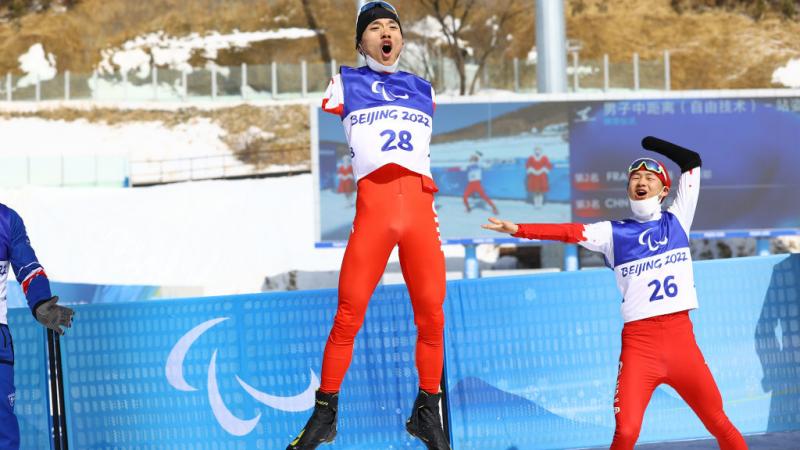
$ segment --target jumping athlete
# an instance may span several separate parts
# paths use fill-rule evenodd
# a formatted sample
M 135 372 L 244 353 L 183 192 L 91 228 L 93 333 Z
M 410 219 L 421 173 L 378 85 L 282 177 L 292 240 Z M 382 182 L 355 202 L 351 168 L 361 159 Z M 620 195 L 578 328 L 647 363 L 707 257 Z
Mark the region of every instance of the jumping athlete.
M 412 74 L 397 71 L 399 54 L 403 46 L 403 35 L 396 9 L 384 1 L 373 1 L 362 6 L 356 21 L 356 47 L 368 64 L 358 68 L 342 67 L 339 74 L 332 79 L 322 102 L 323 110 L 341 117 L 350 149 L 357 186 L 356 214 L 341 268 L 338 292 L 338 308 L 323 356 L 320 387 L 316 394 L 315 408 L 307 424 L 286 450 L 313 449 L 324 442 L 332 442 L 336 435 L 339 389 L 352 357 L 354 339 L 362 325 L 368 302 L 383 273 L 391 251 L 398 245 L 401 267 L 411 299 L 417 328 L 416 363 L 419 376 L 419 391 L 406 427 L 408 432 L 423 441 L 429 449 L 450 449 L 440 421 L 439 404 L 441 395 L 439 389 L 443 366 L 443 342 L 445 282 L 445 268 L 433 195 L 437 190 L 430 171 L 430 142 L 434 107 L 434 92 L 429 82 Z
M 483 228 L 511 234 L 516 237 L 552 240 L 578 244 L 590 250 L 601 252 L 615 273 L 618 286 L 623 296 L 621 311 L 625 323 L 622 333 L 622 346 L 614 405 L 616 425 L 611 450 L 632 450 L 639 434 L 645 409 L 655 388 L 662 383 L 672 386 L 690 406 L 719 444 L 721 450 L 746 450 L 747 446 L 742 436 L 724 413 L 721 395 L 694 337 L 688 311 L 698 307 L 689 242 L 689 234 L 699 195 L 701 157 L 698 153 L 652 137 L 643 139 L 643 147 L 668 157 L 680 167 L 681 173 L 675 200 L 667 210 L 662 213 L 661 204 L 671 188 L 671 179 L 664 165 L 655 159 L 639 158 L 629 166 L 627 191 L 634 218 L 620 221 L 606 221 L 585 225 L 576 223 L 562 224 L 518 224 L 493 218 Z
M 541 146 L 534 147 L 534 154 L 527 159 L 526 164 L 526 170 L 527 176 L 526 185 L 528 193 L 528 201 L 538 208 L 543 207 L 544 196 L 549 190 L 549 173 L 553 166 L 546 155 L 543 155 Z
M 20 284 L 28 305 L 37 321 L 60 334 L 64 333 L 62 326 L 70 327 L 73 314 L 71 309 L 57 305 L 58 298 L 51 295 L 49 281 L 30 244 L 23 221 L 14 210 L 0 203 L 0 335 L 2 336 L 0 344 L 0 450 L 18 450 L 20 443 L 20 434 L 18 422 L 14 412 L 14 406 L 16 395 L 13 370 L 14 360 L 13 340 L 7 323 L 7 281 L 9 265 L 13 268 L 17 280 Z

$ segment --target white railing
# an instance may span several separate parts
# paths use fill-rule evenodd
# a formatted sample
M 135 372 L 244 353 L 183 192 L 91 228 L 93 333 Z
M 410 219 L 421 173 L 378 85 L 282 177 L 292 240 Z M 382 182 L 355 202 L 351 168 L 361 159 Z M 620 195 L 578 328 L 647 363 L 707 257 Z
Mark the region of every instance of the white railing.
M 37 79 L 31 84 L 21 83 L 23 76 L 6 73 L 4 82 L 0 82 L 0 98 L 8 101 L 79 100 L 112 101 L 203 101 L 281 99 L 303 98 L 324 92 L 329 79 L 338 69 L 338 62 L 324 63 L 311 63 L 302 60 L 296 63 L 277 63 L 220 67 L 185 70 L 176 70 L 153 66 L 144 74 L 129 72 L 103 74 L 96 72 L 90 74 L 58 73 L 54 78 L 46 80 Z M 648 89 L 653 90 L 670 90 L 670 72 L 669 53 L 665 51 L 662 59 L 654 61 L 641 61 L 637 54 L 632 55 L 631 63 L 610 63 L 607 54 L 600 60 L 582 60 L 578 52 L 573 50 L 567 72 L 571 92 Z M 517 92 L 536 92 L 536 65 L 517 58 L 487 65 L 478 82 L 479 89 L 499 89 Z M 441 93 L 458 91 L 457 76 L 453 63 L 444 57 L 433 63 L 432 73 L 437 74 L 434 80 L 435 89 Z M 477 67 L 469 64 L 466 68 L 467 73 L 475 73 Z M 416 71 L 411 66 L 405 70 Z
M 238 155 L 226 154 L 154 160 L 153 159 L 130 161 L 130 177 L 131 185 L 136 186 L 188 181 L 195 181 L 215 179 L 224 179 L 305 173 L 310 171 L 309 151 L 306 147 L 286 150 L 269 150 L 243 153 Z M 297 161 L 292 163 L 286 161 Z

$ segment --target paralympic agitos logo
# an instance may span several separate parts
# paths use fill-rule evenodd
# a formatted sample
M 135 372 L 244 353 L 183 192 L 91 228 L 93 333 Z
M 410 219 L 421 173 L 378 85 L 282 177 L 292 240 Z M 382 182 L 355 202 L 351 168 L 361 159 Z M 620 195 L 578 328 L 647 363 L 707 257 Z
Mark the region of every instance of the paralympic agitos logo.
M 381 94 L 384 100 L 388 102 L 394 101 L 397 99 L 409 99 L 409 94 L 398 94 L 391 92 L 387 90 L 384 82 L 380 81 L 374 81 L 371 86 L 371 91 L 377 94 Z
M 207 394 L 212 412 L 216 420 L 225 431 L 234 436 L 243 436 L 249 434 L 257 425 L 261 417 L 260 412 L 250 419 L 241 419 L 235 416 L 225 404 L 220 393 L 217 378 L 216 368 L 217 350 L 214 350 L 210 358 L 207 377 Z M 165 367 L 166 378 L 170 385 L 181 391 L 189 392 L 199 390 L 189 384 L 184 377 L 183 368 L 184 360 L 193 343 L 212 327 L 228 319 L 228 317 L 221 317 L 204 322 L 196 326 L 182 336 L 173 347 L 168 356 Z M 314 406 L 316 389 L 319 387 L 320 381 L 314 370 L 310 370 L 310 382 L 305 391 L 296 396 L 284 397 L 271 395 L 260 391 L 251 386 L 237 376 L 235 378 L 239 385 L 255 400 L 274 409 L 290 412 L 298 412 L 308 410 Z

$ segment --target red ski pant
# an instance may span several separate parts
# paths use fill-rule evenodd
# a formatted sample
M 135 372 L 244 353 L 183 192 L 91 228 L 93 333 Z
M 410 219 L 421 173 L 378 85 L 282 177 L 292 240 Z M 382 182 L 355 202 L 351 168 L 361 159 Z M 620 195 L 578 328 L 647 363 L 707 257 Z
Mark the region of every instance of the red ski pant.
M 445 262 L 438 229 L 438 221 L 433 204 L 433 188 L 423 188 L 423 177 L 397 165 L 383 166 L 358 182 L 356 213 L 353 229 L 345 251 L 339 281 L 337 314 L 325 348 L 322 369 L 321 391 L 337 393 L 352 358 L 354 340 L 363 322 L 369 300 L 384 272 L 390 252 L 398 245 L 401 269 L 409 291 L 417 329 L 416 362 L 421 389 L 431 393 L 438 393 L 443 364 L 443 345 L 445 281 Z
M 695 340 L 692 324 L 686 311 L 625 323 L 622 333 L 622 348 L 617 386 L 614 401 L 616 424 L 611 450 L 632 450 L 639 434 L 645 409 L 653 392 L 659 384 L 665 383 L 673 387 L 698 416 L 710 433 L 716 438 L 721 450 L 746 450 L 747 446 L 742 436 L 725 415 L 721 396 L 711 373 Z
M 493 208 L 496 207 L 495 206 L 491 199 L 486 194 L 480 181 L 470 181 L 467 185 L 463 194 L 463 201 L 468 210 L 470 207 L 468 200 L 470 196 L 474 193 L 478 193 L 481 198 Z

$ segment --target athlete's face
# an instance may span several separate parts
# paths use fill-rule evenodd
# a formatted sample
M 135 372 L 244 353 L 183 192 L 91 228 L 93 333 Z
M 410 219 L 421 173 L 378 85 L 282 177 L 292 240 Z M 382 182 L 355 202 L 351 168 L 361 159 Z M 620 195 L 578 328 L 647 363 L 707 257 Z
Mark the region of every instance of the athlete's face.
M 630 175 L 628 187 L 628 194 L 630 199 L 635 200 L 643 200 L 655 196 L 659 196 L 659 200 L 663 200 L 669 192 L 669 188 L 665 187 L 659 178 L 652 172 L 645 170 L 639 170 Z
M 361 51 L 374 59 L 383 65 L 390 66 L 396 62 L 403 47 L 403 38 L 398 23 L 391 19 L 383 18 L 371 22 L 363 33 L 360 44 Z

